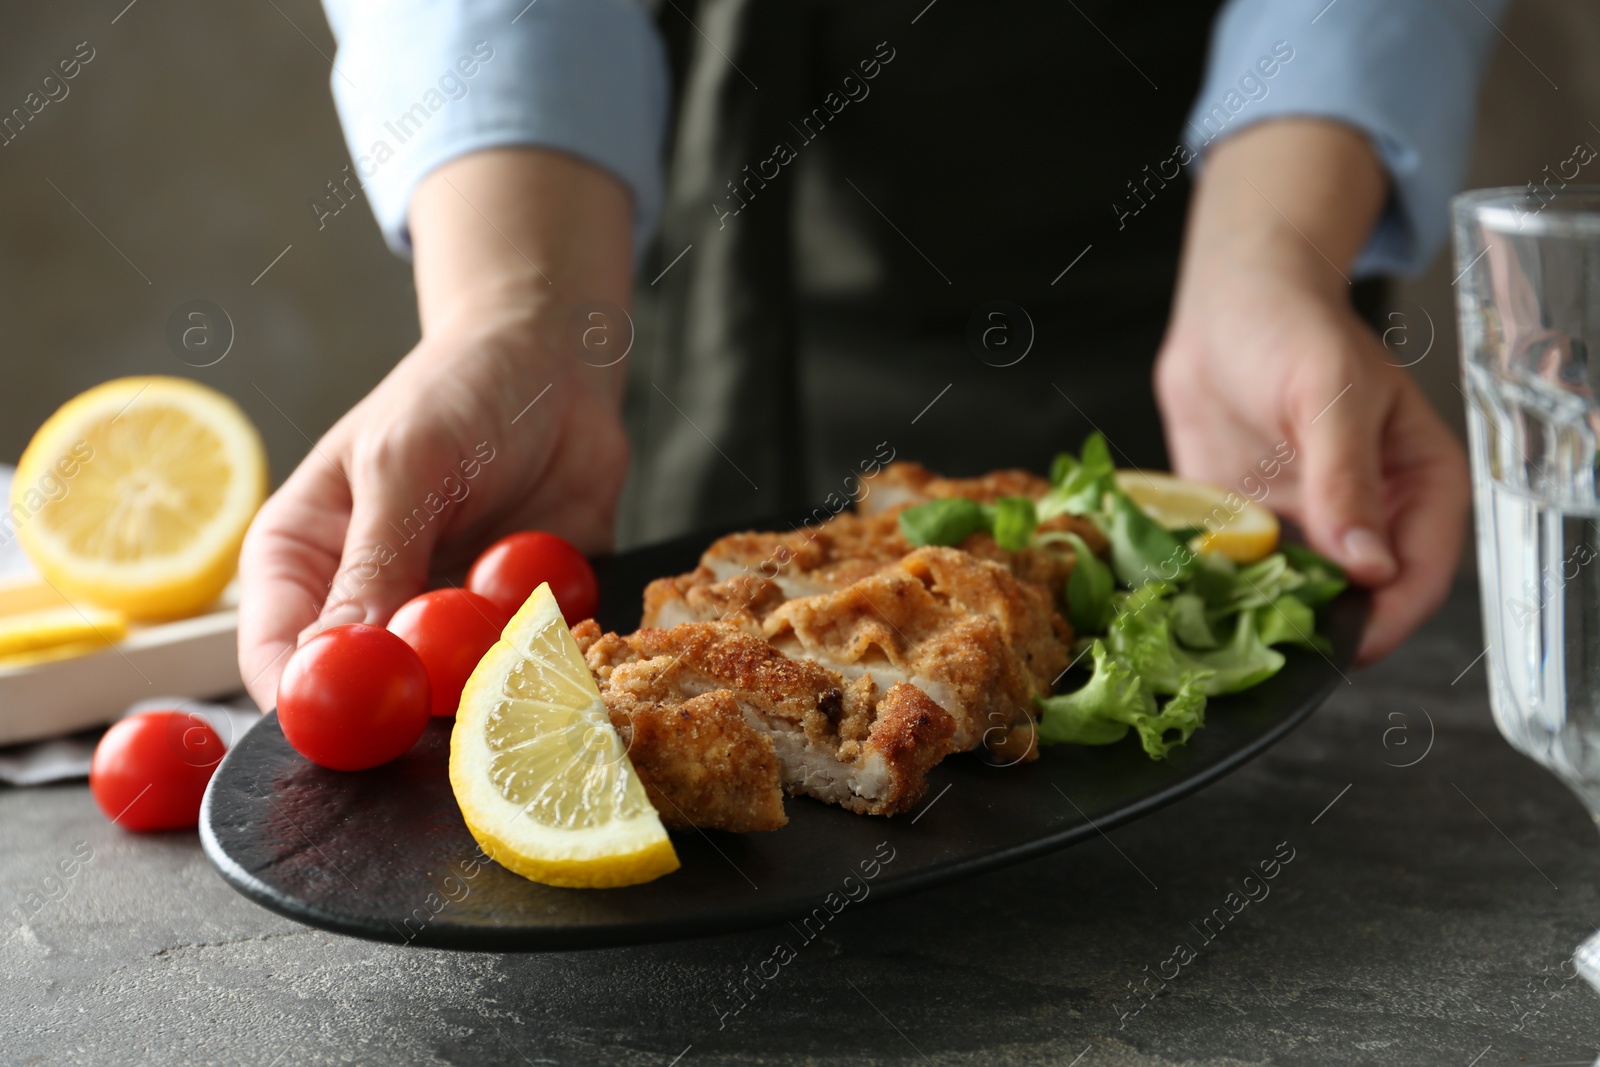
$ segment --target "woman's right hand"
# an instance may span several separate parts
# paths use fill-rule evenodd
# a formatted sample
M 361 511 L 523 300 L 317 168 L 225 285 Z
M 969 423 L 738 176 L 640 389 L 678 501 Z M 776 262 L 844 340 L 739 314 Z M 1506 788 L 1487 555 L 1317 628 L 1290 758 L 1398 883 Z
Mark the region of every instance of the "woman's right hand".
M 631 261 L 627 194 L 615 179 L 587 164 L 554 153 L 524 149 L 473 154 L 430 173 L 413 197 L 412 221 L 423 337 L 382 382 L 329 430 L 256 516 L 242 550 L 239 659 L 248 690 L 262 709 L 274 706 L 278 679 L 297 642 L 326 627 L 355 621 L 382 625 L 401 604 L 427 587 L 430 575 L 462 569 L 491 541 L 514 530 L 536 528 L 554 531 L 590 553 L 610 548 L 616 500 L 626 472 L 628 449 L 618 410 L 625 363 L 602 368 L 574 343 L 570 317 L 582 302 L 626 303 Z

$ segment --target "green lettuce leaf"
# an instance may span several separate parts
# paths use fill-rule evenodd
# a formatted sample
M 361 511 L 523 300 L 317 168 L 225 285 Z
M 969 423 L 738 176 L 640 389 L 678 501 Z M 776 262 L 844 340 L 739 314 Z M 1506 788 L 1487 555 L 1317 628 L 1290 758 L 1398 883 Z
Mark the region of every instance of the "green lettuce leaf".
M 1294 590 L 1294 595 L 1314 608 L 1331 600 L 1344 590 L 1348 585 L 1346 574 L 1339 565 L 1304 546 L 1290 544 L 1282 546 L 1281 551 L 1291 565 L 1304 577 L 1305 581 Z
M 982 504 L 966 498 L 937 499 L 905 510 L 899 516 L 900 530 L 909 542 L 918 547 L 929 545 L 956 546 L 976 531 L 990 532 L 1000 546 L 1011 551 L 1019 551 L 1029 546 L 1038 520 L 1033 501 L 1021 496 L 1000 497 L 992 504 Z
M 972 534 L 989 528 L 989 519 L 980 503 L 964 498 L 951 498 L 934 500 L 902 511 L 899 517 L 900 531 L 910 543 L 918 547 L 930 545 L 947 546 L 957 545 Z
M 1051 476 L 1053 487 L 1038 503 L 1038 516 L 1043 520 L 1065 513 L 1080 515 L 1101 513 L 1105 494 L 1114 489 L 1114 466 L 1106 440 L 1097 431 L 1085 439 L 1079 459 L 1064 453 L 1058 455 L 1052 465 Z
M 1192 659 L 1213 673 L 1206 679 L 1204 691 L 1209 695 L 1220 695 L 1237 692 L 1255 686 L 1278 672 L 1286 661 L 1283 654 L 1269 647 L 1262 641 L 1257 629 L 1255 609 L 1245 609 L 1239 613 L 1233 637 L 1225 647 L 1211 651 L 1193 653 Z
M 1066 594 L 1070 620 L 1075 630 L 1081 633 L 1103 633 L 1110 622 L 1115 581 L 1109 566 L 1099 559 L 1078 535 L 1069 532 L 1059 535 L 1061 540 L 1072 546 L 1075 557 L 1074 568 L 1068 580 Z
M 1181 644 L 1193 649 L 1213 649 L 1222 644 L 1212 629 L 1208 616 L 1206 601 L 1195 592 L 1182 592 L 1173 597 L 1169 609 L 1169 619 L 1171 631 Z
M 1187 679 L 1177 692 L 1161 708 L 1160 714 L 1152 718 L 1135 722 L 1144 750 L 1153 759 L 1163 759 L 1173 747 L 1187 743 L 1193 733 L 1204 725 L 1204 713 L 1208 697 L 1195 679 Z M 1180 737 L 1169 741 L 1166 736 L 1173 731 L 1178 731 Z
M 1130 667 L 1110 654 L 1103 642 L 1097 640 L 1092 644 L 1093 674 L 1083 688 L 1063 695 L 1036 700 L 1041 710 L 1039 737 L 1043 743 L 1109 744 L 1121 740 L 1131 727 L 1138 732 L 1143 749 L 1153 759 L 1163 759 L 1175 745 L 1183 744 L 1203 723 L 1206 697 L 1194 682 L 1188 680 L 1159 711 L 1154 697 Z M 1168 741 L 1168 734 L 1176 730 L 1179 737 Z
M 1049 479 L 1053 487 L 1058 487 L 1064 484 L 1073 472 L 1080 465 L 1077 457 L 1067 452 L 1057 453 L 1052 463 L 1049 475 Z
M 1304 576 L 1290 566 L 1286 557 L 1280 551 L 1238 569 L 1239 582 L 1234 599 L 1234 606 L 1242 608 L 1263 607 L 1304 584 Z
M 1034 503 L 1030 498 L 1018 496 L 999 497 L 992 505 L 981 505 L 989 530 L 999 546 L 1010 551 L 1020 551 L 1028 547 L 1038 520 Z
M 1196 567 L 1196 554 L 1137 506 L 1131 499 L 1121 492 L 1111 492 L 1111 519 L 1108 537 L 1111 545 L 1113 566 L 1119 580 L 1132 589 L 1156 579 L 1171 581 L 1187 577 Z
M 1257 617 L 1257 631 L 1262 643 L 1269 646 L 1286 643 L 1298 645 L 1327 653 L 1331 652 L 1331 643 L 1316 632 L 1316 621 L 1314 609 L 1296 594 L 1282 596 L 1260 611 Z
M 1091 678 L 1080 690 L 1052 697 L 1035 699 L 1041 710 L 1038 736 L 1042 743 L 1109 744 L 1122 739 L 1135 719 L 1155 715 L 1156 701 L 1129 667 L 1110 656 L 1103 642 L 1097 640 L 1092 644 L 1093 670 Z
M 1168 583 L 1152 583 L 1135 592 L 1119 598 L 1117 612 L 1108 630 L 1107 641 L 1111 652 L 1130 666 L 1154 693 L 1175 694 L 1187 679 L 1205 669 L 1191 655 L 1176 645 L 1170 631 L 1170 601 L 1163 599 L 1163 592 L 1171 588 Z
M 1195 569 L 1191 576 L 1188 591 L 1198 595 L 1210 609 L 1223 609 L 1232 604 L 1239 583 L 1237 566 L 1226 557 L 1212 553 L 1203 553 L 1198 555 Z
M 1170 601 L 1141 595 L 1143 591 L 1125 597 L 1106 637 L 1111 651 L 1130 666 L 1152 691 L 1158 694 L 1175 694 L 1190 680 L 1210 697 L 1235 692 L 1252 686 L 1276 673 L 1286 661 L 1282 654 L 1263 644 L 1257 632 L 1254 608 L 1241 611 L 1229 642 L 1218 649 L 1191 652 L 1178 645 L 1171 631 Z

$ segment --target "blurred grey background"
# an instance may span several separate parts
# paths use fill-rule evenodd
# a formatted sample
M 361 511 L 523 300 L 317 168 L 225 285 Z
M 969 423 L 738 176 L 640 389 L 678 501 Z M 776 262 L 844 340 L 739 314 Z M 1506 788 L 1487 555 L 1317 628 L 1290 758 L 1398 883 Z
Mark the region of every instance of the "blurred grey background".
M 7 114 L 84 41 L 94 52 L 62 98 L 49 103 L 0 149 L 0 316 L 5 384 L 0 390 L 0 461 L 14 462 L 36 426 L 70 396 L 112 376 L 157 373 L 189 375 L 231 394 L 255 420 L 266 439 L 275 482 L 282 480 L 319 436 L 413 344 L 417 328 L 408 266 L 388 253 L 363 202 L 319 222 L 309 204 L 349 163 L 327 89 L 333 42 L 316 0 L 249 0 L 224 5 L 187 0 L 100 0 L 85 4 L 12 5 L 0 43 L 0 114 Z M 1541 179 L 1583 141 L 1600 147 L 1600 69 L 1588 61 L 1600 48 L 1600 5 L 1529 0 L 1513 8 L 1485 88 L 1469 186 L 1516 185 Z M 1407 362 L 1452 425 L 1462 427 L 1449 250 L 1423 276 L 1394 287 L 1387 339 L 1397 362 Z M 168 348 L 167 323 L 175 308 L 204 299 L 225 309 L 236 337 L 227 358 L 205 369 L 188 366 Z

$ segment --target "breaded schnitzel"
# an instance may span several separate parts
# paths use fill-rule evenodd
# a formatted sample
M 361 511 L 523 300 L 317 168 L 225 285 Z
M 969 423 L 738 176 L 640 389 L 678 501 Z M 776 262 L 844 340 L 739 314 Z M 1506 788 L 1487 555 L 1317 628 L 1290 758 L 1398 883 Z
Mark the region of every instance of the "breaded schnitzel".
M 893 814 L 910 808 L 926 791 L 926 772 L 949 752 L 955 725 L 951 716 L 912 685 L 896 684 L 886 689 L 866 676 L 849 680 L 811 661 L 791 659 L 759 637 L 724 623 L 684 623 L 668 629 L 646 628 L 629 635 L 603 634 L 591 619 L 572 630 L 599 685 L 613 724 L 629 747 L 629 756 L 663 820 L 670 826 L 694 826 L 741 831 L 775 829 L 785 824 L 782 793 L 808 795 L 861 813 Z
M 943 498 L 966 498 L 989 504 L 1004 496 L 1024 496 L 1038 501 L 1052 486 L 1048 480 L 1029 471 L 1017 469 L 997 470 L 975 478 L 963 479 L 945 478 L 914 462 L 900 461 L 889 465 L 865 481 L 866 488 L 857 505 L 859 514 L 869 517 L 905 506 Z
M 713 542 L 691 573 L 656 580 L 645 589 L 642 630 L 626 637 L 601 633 L 591 621 L 574 630 L 599 681 L 608 709 L 655 804 L 669 824 L 749 830 L 783 826 L 782 793 L 807 795 L 870 814 L 904 811 L 926 790 L 925 773 L 949 752 L 984 748 L 1007 763 L 1036 757 L 1034 697 L 1046 695 L 1069 662 L 1073 634 L 1057 605 L 1076 560 L 1071 548 L 1059 542 L 1007 552 L 987 533 L 974 533 L 957 548 L 913 547 L 900 531 L 899 512 L 933 498 L 962 496 L 986 503 L 1003 496 L 1041 497 L 1051 486 L 1025 471 L 1001 471 L 973 480 L 942 479 L 916 464 L 896 463 L 871 480 L 860 514 L 844 513 L 817 525 L 787 532 L 734 534 Z M 1039 528 L 1077 532 L 1093 551 L 1104 551 L 1105 539 L 1089 521 L 1060 515 Z
M 1016 754 L 1031 748 L 1032 696 L 1048 694 L 1052 681 L 1068 665 L 1071 630 L 1040 586 L 1017 580 L 1004 566 L 956 549 L 925 546 L 831 591 L 785 599 L 780 582 L 742 574 L 717 582 L 705 566 L 683 578 L 658 581 L 647 590 L 645 621 L 718 621 L 766 639 L 790 657 L 803 657 L 849 677 L 872 676 L 876 682 L 908 682 L 922 690 L 955 719 L 954 751 L 966 751 L 979 745 Z

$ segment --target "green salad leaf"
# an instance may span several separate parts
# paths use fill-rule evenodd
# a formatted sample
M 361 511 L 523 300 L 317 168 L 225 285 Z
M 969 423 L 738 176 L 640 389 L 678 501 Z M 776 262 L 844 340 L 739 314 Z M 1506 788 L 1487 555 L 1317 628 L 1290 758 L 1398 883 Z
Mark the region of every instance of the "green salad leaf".
M 1227 558 L 1218 554 L 1200 553 L 1197 557 L 1195 569 L 1187 590 L 1202 598 L 1208 609 L 1223 609 L 1232 603 L 1235 590 L 1239 583 L 1237 565 Z
M 1181 644 L 1192 649 L 1214 649 L 1222 643 L 1213 630 L 1208 615 L 1206 602 L 1197 592 L 1185 591 L 1177 594 L 1172 598 L 1169 609 L 1169 621 L 1172 632 Z
M 1305 577 L 1304 583 L 1294 590 L 1296 596 L 1312 607 L 1317 607 L 1332 600 L 1348 586 L 1347 576 L 1341 567 L 1307 547 L 1293 544 L 1286 544 L 1281 547 L 1281 552 L 1292 566 Z
M 1191 679 L 1186 681 L 1162 708 L 1158 717 L 1136 724 L 1145 752 L 1153 759 L 1164 759 L 1172 747 L 1186 744 L 1192 734 L 1203 725 L 1207 696 L 1197 682 Z M 1174 740 L 1168 740 L 1166 735 L 1175 730 L 1180 735 Z
M 1069 546 L 1076 560 L 1060 596 L 1079 639 L 1079 654 L 1094 653 L 1090 680 L 1076 691 L 1040 699 L 1039 738 L 1044 743 L 1111 744 L 1135 730 L 1147 755 L 1160 760 L 1202 726 L 1207 698 L 1251 688 L 1282 670 L 1287 658 L 1273 646 L 1294 645 L 1330 653 L 1329 642 L 1316 632 L 1317 610 L 1347 588 L 1348 578 L 1338 565 L 1304 546 L 1288 545 L 1260 560 L 1241 566 L 1218 554 L 1196 553 L 1189 543 L 1206 531 L 1196 527 L 1166 529 L 1118 488 L 1110 446 L 1098 431 L 1087 436 L 1079 454 L 1060 453 L 1050 467 L 1050 487 L 1038 501 L 1016 495 L 985 504 L 960 498 L 933 500 L 900 512 L 900 530 L 913 545 L 957 545 L 976 532 L 989 532 L 1000 547 L 1015 552 L 1034 546 Z M 1096 527 L 1109 542 L 1109 562 L 1098 558 L 1078 532 L 1038 528 L 1062 514 L 1077 516 Z
M 1326 653 L 1331 652 L 1331 644 L 1316 632 L 1316 620 L 1313 608 L 1297 595 L 1291 594 L 1280 597 L 1262 609 L 1257 617 L 1257 631 L 1262 643 L 1269 646 L 1284 643 L 1294 644 Z
M 1266 606 L 1305 583 L 1304 576 L 1290 566 L 1286 557 L 1281 552 L 1271 554 L 1261 560 L 1238 569 L 1238 585 L 1235 590 L 1234 605 L 1241 608 Z
M 1118 596 L 1118 608 L 1107 633 L 1107 643 L 1112 653 L 1128 664 L 1154 693 L 1175 694 L 1181 686 L 1195 674 L 1205 672 L 1206 668 L 1176 644 L 1170 629 L 1170 602 L 1154 582 L 1132 593 Z
M 1041 710 L 1038 738 L 1045 743 L 1108 744 L 1122 739 L 1135 719 L 1156 714 L 1156 701 L 1129 666 L 1110 657 L 1103 642 L 1096 640 L 1092 644 L 1093 670 L 1091 678 L 1081 689 L 1057 696 L 1035 699 Z
M 1062 485 L 1080 465 L 1078 458 L 1070 453 L 1062 452 L 1055 456 L 1050 469 L 1049 480 L 1054 488 Z
M 1257 630 L 1255 609 L 1246 609 L 1239 613 L 1233 636 L 1226 646 L 1212 651 L 1195 653 L 1192 658 L 1215 673 L 1207 680 L 1205 691 L 1209 696 L 1238 692 L 1256 685 L 1277 673 L 1287 661 L 1283 655 L 1263 642 Z
M 935 500 L 903 510 L 898 518 L 901 532 L 912 545 L 919 547 L 930 545 L 955 546 L 972 534 L 988 528 L 989 520 L 981 504 L 966 498 L 949 498 Z
M 1286 661 L 1283 655 L 1263 643 L 1256 629 L 1254 608 L 1241 611 L 1227 644 L 1210 650 L 1190 652 L 1179 645 L 1172 632 L 1171 601 L 1159 595 L 1148 597 L 1143 589 L 1125 597 L 1106 638 L 1112 652 L 1129 664 L 1150 689 L 1159 694 L 1175 694 L 1188 682 L 1194 682 L 1207 696 L 1223 695 L 1251 687 L 1276 673 Z
M 1079 458 L 1063 452 L 1052 462 L 1051 475 L 1052 488 L 1038 503 L 1038 513 L 1042 521 L 1061 514 L 1094 515 L 1102 510 L 1104 495 L 1115 488 L 1115 469 L 1106 440 L 1099 432 L 1093 432 L 1085 440 Z
M 1079 535 L 1068 532 L 1059 536 L 1072 547 L 1075 555 L 1074 567 L 1067 584 L 1066 595 L 1070 620 L 1076 631 L 1087 633 L 1103 633 L 1111 619 L 1115 581 L 1110 567 L 1096 556 Z
M 993 504 L 984 504 L 965 498 L 937 499 L 902 511 L 898 519 L 901 532 L 913 546 L 956 546 L 975 532 L 990 532 L 1000 546 L 1010 551 L 1020 551 L 1030 546 L 1038 520 L 1033 500 L 1020 496 L 999 497 Z
M 999 497 L 992 505 L 982 505 L 989 530 L 999 546 L 1009 551 L 1021 551 L 1029 546 L 1038 520 L 1034 503 L 1030 498 L 1018 496 Z
M 1134 670 L 1109 652 L 1103 641 L 1095 640 L 1092 646 L 1093 672 L 1085 686 L 1068 694 L 1036 700 L 1041 710 L 1039 738 L 1046 743 L 1108 744 L 1120 741 L 1131 728 L 1138 732 L 1144 750 L 1153 759 L 1163 759 L 1173 746 L 1184 743 L 1203 724 L 1206 696 L 1196 685 L 1186 682 L 1162 708 Z M 1178 739 L 1167 740 L 1170 732 L 1177 731 Z
M 1155 579 L 1170 581 L 1189 576 L 1196 566 L 1196 554 L 1137 506 L 1129 497 L 1119 491 L 1110 492 L 1110 528 L 1108 532 L 1114 569 L 1119 580 L 1131 588 L 1137 588 Z

